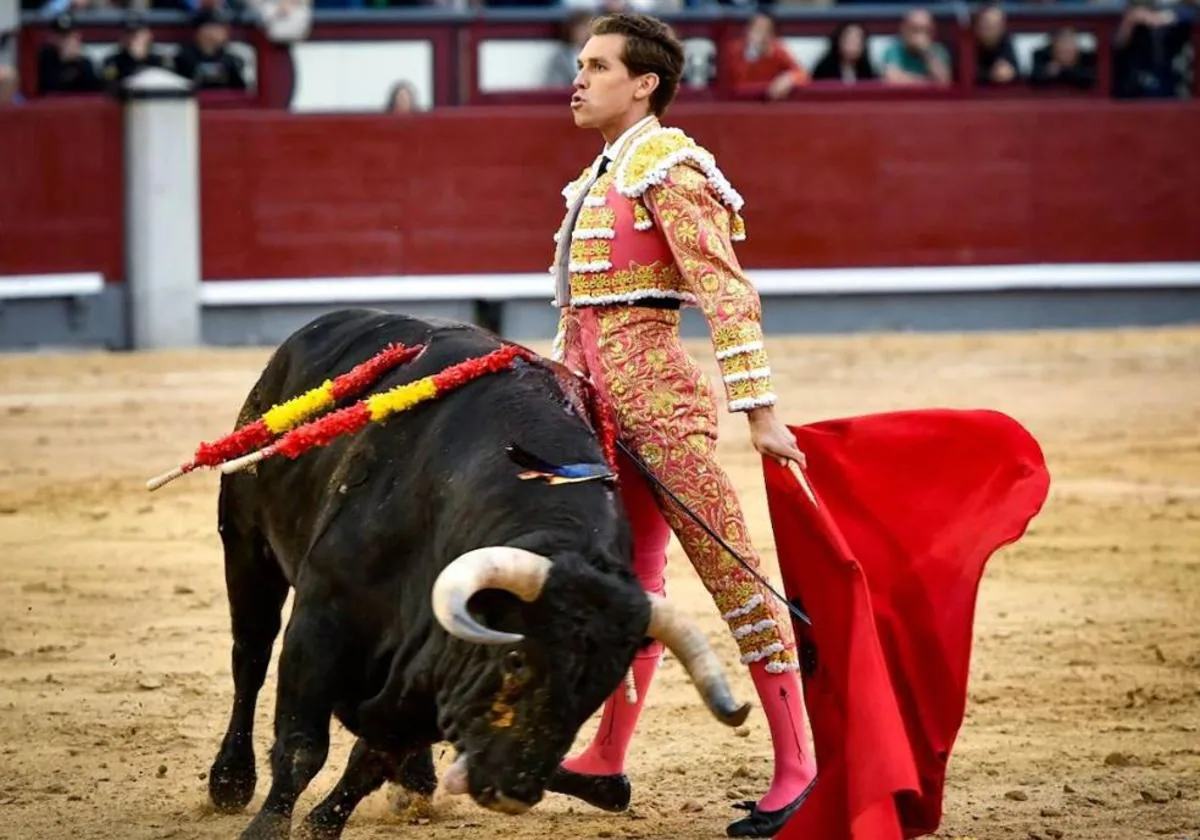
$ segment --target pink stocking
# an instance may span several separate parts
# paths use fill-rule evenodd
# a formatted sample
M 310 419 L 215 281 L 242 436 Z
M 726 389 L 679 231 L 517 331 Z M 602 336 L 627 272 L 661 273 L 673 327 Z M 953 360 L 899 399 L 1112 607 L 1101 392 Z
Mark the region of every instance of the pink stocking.
M 616 775 L 624 772 L 626 754 L 663 650 L 661 642 L 653 642 L 637 654 L 632 665 L 637 696 L 635 703 L 629 703 L 624 682 L 605 703 L 600 724 L 592 743 L 581 755 L 563 762 L 564 768 L 573 772 L 592 775 Z M 666 552 L 671 532 L 643 478 L 629 461 L 622 456 L 619 469 L 622 499 L 630 517 L 633 531 L 633 560 L 635 573 L 646 591 L 661 595 L 665 593 Z
M 783 808 L 799 796 L 816 775 L 815 762 L 806 745 L 806 717 L 799 677 L 795 671 L 774 674 L 767 672 L 765 663 L 755 662 L 748 667 L 769 726 L 774 754 L 774 773 L 769 790 L 758 803 L 760 810 L 773 811 Z

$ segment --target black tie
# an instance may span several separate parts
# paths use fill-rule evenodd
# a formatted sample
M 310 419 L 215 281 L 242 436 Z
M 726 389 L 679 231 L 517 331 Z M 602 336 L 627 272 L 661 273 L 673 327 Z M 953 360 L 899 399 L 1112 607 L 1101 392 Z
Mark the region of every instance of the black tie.
M 600 165 L 597 172 L 597 177 L 602 176 L 606 171 L 608 167 L 609 163 L 609 158 L 604 154 L 601 159 Z

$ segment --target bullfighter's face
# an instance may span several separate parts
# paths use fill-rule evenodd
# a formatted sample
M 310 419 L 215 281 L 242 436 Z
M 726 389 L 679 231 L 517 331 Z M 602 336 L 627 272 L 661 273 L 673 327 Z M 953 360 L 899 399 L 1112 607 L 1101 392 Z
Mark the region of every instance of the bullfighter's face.
M 434 614 L 452 638 L 438 678 L 439 725 L 445 739 L 456 745 L 459 756 L 442 781 L 449 794 L 470 794 L 480 805 L 508 813 L 521 813 L 541 800 L 547 781 L 570 748 L 580 728 L 620 685 L 638 649 L 651 637 L 664 643 L 686 668 L 711 711 L 725 724 L 738 727 L 745 719 L 750 707 L 735 703 L 718 660 L 702 634 L 663 600 L 646 594 L 626 566 L 598 567 L 596 562 L 570 553 L 549 558 L 507 547 L 479 549 L 460 558 L 441 574 L 433 592 Z
M 578 56 L 579 69 L 575 78 L 571 107 L 575 123 L 578 127 L 599 129 L 610 140 L 621 133 L 619 129 L 634 122 L 648 111 L 649 99 L 658 84 L 658 77 L 654 74 L 633 75 L 622 59 L 626 39 L 624 35 L 606 34 L 590 37 Z

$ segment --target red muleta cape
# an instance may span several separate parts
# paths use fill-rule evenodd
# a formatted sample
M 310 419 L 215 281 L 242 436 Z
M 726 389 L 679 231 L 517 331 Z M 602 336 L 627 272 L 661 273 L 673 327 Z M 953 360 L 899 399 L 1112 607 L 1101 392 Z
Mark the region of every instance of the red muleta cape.
M 934 833 L 940 824 L 948 757 L 964 717 L 976 595 L 986 562 L 997 549 L 1020 538 L 1047 498 L 1050 476 L 1038 443 L 1019 423 L 999 412 L 936 409 L 879 414 L 790 427 L 809 463 L 805 472 L 815 505 L 793 471 L 769 459 L 763 459 L 769 509 L 785 590 L 812 618 L 812 627 L 793 621 L 801 647 L 805 696 L 814 736 L 819 776 L 811 797 L 777 836 L 783 840 L 896 840 Z

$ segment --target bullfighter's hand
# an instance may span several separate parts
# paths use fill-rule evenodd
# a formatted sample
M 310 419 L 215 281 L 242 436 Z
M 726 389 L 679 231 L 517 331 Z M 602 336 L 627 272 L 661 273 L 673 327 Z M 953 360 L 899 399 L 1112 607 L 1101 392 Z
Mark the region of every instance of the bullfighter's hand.
M 752 444 L 760 454 L 771 457 L 784 466 L 790 461 L 794 461 L 801 469 L 807 467 L 805 454 L 799 449 L 794 435 L 787 426 L 778 419 L 770 405 L 750 410 L 748 414 Z

